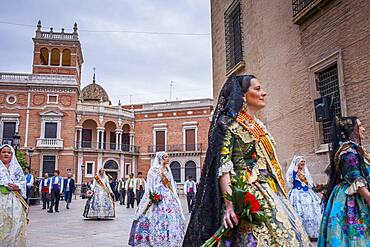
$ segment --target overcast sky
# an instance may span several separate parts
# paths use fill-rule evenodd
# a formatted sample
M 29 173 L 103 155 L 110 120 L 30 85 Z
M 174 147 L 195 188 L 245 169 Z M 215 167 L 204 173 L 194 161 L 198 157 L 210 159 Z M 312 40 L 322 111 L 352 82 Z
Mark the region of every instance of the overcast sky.
M 86 85 L 92 82 L 93 67 L 96 67 L 96 81 L 105 88 L 113 104 L 117 104 L 119 99 L 124 104 L 128 103 L 132 94 L 132 103 L 139 103 L 169 100 L 170 94 L 170 82 L 174 80 L 172 99 L 186 99 L 212 97 L 211 60 L 210 34 L 210 23 L 209 0 L 0 0 L 0 42 L 1 46 L 0 71 L 5 72 L 21 72 L 30 73 L 32 66 L 33 45 L 32 38 L 35 34 L 37 22 L 40 18 L 44 30 L 49 30 L 52 26 L 56 32 L 63 26 L 70 33 L 75 21 L 78 25 L 80 40 L 84 57 L 84 61 L 82 73 L 82 86 Z M 121 32 L 88 32 L 93 31 L 114 31 L 118 30 L 140 32 L 183 33 L 201 35 L 156 35 Z M 34 26 L 9 25 L 1 22 L 7 22 Z

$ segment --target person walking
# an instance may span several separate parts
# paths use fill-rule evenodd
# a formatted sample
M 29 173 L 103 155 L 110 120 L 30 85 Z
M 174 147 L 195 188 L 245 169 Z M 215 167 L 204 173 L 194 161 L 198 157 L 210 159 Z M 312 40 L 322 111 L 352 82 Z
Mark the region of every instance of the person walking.
M 163 152 L 157 152 L 153 164 L 148 173 L 148 180 L 144 195 L 139 205 L 136 210 L 130 233 L 129 244 L 131 246 L 158 246 L 177 247 L 182 245 L 186 225 L 180 201 L 177 192 L 176 185 L 169 164 L 169 157 L 167 153 Z M 153 203 L 150 196 L 154 194 L 160 198 L 159 203 Z
M 298 215 L 294 211 L 288 199 L 281 167 L 277 158 L 274 139 L 265 126 L 257 117 L 257 112 L 265 107 L 267 93 L 263 90 L 261 82 L 253 75 L 229 76 L 220 92 L 219 98 L 212 119 L 209 132 L 209 144 L 197 193 L 183 246 L 200 246 L 208 239 L 213 238 L 214 234 L 223 224 L 225 228 L 233 228 L 231 232 L 218 239 L 218 246 L 291 246 L 308 247 L 311 243 Z M 225 197 L 225 193 L 232 194 L 231 184 L 235 183 L 234 176 L 245 178 L 245 187 L 249 193 L 253 193 L 265 205 L 259 209 L 269 216 L 269 220 L 258 225 L 239 218 L 234 204 Z
M 134 208 L 134 204 L 135 196 L 136 191 L 134 190 L 136 187 L 136 181 L 133 173 L 131 173 L 127 182 L 126 183 L 127 201 L 127 208 L 131 207 Z
M 27 204 L 30 204 L 30 199 L 31 189 L 34 183 L 34 178 L 32 174 L 31 175 L 29 167 L 26 167 L 25 170 L 25 176 L 27 184 L 26 185 L 26 198 Z
M 42 209 L 49 209 L 50 203 L 50 197 L 49 193 L 50 179 L 47 172 L 46 174 L 45 172 L 44 177 L 41 181 L 39 187 L 42 198 L 42 201 L 43 205 Z
M 142 172 L 138 172 L 138 177 L 136 179 L 136 196 L 137 204 L 138 206 L 144 194 L 145 188 L 145 180 L 142 176 Z
M 362 141 L 365 137 L 365 129 L 360 120 L 356 117 L 341 117 L 333 122 L 333 129 L 336 129 L 332 135 L 332 148 L 330 158 L 330 172 L 328 188 L 324 197 L 324 203 L 325 207 L 321 224 L 319 238 L 317 244 L 318 247 L 335 246 L 355 247 L 360 246 L 370 246 L 370 156 L 370 152 L 362 146 Z
M 70 171 L 67 176 L 67 179 L 64 179 L 64 186 L 63 184 L 64 191 L 63 189 L 64 194 L 64 198 L 66 202 L 66 208 L 69 209 L 69 206 L 72 200 L 72 195 L 74 194 L 75 190 L 75 182 L 73 178 L 72 179 L 72 174 Z
M 87 200 L 83 214 L 84 217 L 92 219 L 113 219 L 115 216 L 115 205 L 113 192 L 110 186 L 109 180 L 105 172 L 104 168 L 100 168 L 98 174 L 94 178 L 93 185 L 92 183 L 91 189 L 92 193 L 92 197 Z
M 125 185 L 126 187 L 126 182 L 124 177 L 123 177 L 119 180 L 118 185 L 118 191 L 120 194 L 120 205 L 125 205 L 126 190 Z
M 55 208 L 55 212 L 59 212 L 59 208 L 60 194 L 63 190 L 64 182 L 63 184 L 63 179 L 60 175 L 59 176 L 60 172 L 59 170 L 55 170 L 54 175 L 51 179 L 51 181 L 49 187 L 49 194 L 51 194 L 51 205 L 48 211 L 49 213 L 53 213 L 53 208 Z
M 26 246 L 27 211 L 29 207 L 24 199 L 26 196 L 26 179 L 21 167 L 16 157 L 14 148 L 7 144 L 0 146 L 0 246 L 13 246 L 22 247 Z
M 190 214 L 192 210 L 193 201 L 195 200 L 196 190 L 196 183 L 192 180 L 192 176 L 188 176 L 188 180 L 185 182 L 184 187 L 184 192 L 187 198 L 188 210 Z

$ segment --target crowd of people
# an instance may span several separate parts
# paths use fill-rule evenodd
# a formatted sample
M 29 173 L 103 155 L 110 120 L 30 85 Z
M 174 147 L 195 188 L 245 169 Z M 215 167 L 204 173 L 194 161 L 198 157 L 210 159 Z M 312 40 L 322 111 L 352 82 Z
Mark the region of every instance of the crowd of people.
M 257 113 L 265 107 L 266 93 L 258 79 L 252 75 L 229 76 L 222 89 L 210 124 L 208 148 L 199 185 L 190 176 L 184 185 L 184 192 L 187 196 L 188 210 L 191 214 L 187 229 L 176 185 L 169 167 L 169 155 L 164 152 L 158 152 L 148 173 L 146 182 L 141 172 L 135 179 L 133 174 L 118 181 L 110 181 L 102 167 L 96 175 L 88 192 L 88 197 L 83 215 L 89 219 L 115 218 L 115 202 L 134 208 L 135 200 L 137 205 L 129 237 L 129 246 L 200 246 L 205 243 L 216 242 L 218 246 L 311 246 L 311 240 L 317 240 L 317 246 L 370 246 L 370 153 L 361 145 L 365 135 L 365 130 L 360 120 L 355 117 L 341 117 L 333 120 L 333 133 L 330 160 L 328 170 L 329 180 L 327 189 L 323 197 L 316 194 L 316 187 L 303 156 L 295 155 L 287 171 L 285 180 L 275 150 L 276 143 L 262 121 L 257 118 Z M 29 185 L 32 181 L 28 171 L 23 172 L 14 154 L 14 149 L 8 145 L 2 145 L 0 149 L 0 217 L 0 246 L 24 246 L 28 207 L 27 196 Z M 43 208 L 48 208 L 48 212 L 58 211 L 59 196 L 64 191 L 68 209 L 74 186 L 70 174 L 64 180 L 56 170 L 52 179 L 46 174 L 40 185 L 43 201 Z M 243 206 L 249 205 L 246 212 L 233 198 L 237 183 L 246 191 Z M 250 214 L 246 219 L 241 212 Z

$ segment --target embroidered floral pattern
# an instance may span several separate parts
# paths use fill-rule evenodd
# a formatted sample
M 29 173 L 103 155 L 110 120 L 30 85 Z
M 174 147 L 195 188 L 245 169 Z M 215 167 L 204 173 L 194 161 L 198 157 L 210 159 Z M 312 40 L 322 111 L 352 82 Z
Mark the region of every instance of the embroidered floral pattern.
M 369 174 L 370 170 L 370 165 L 367 160 L 360 157 L 354 148 L 346 148 L 339 154 L 340 162 L 340 170 L 344 180 L 335 187 L 327 204 L 321 224 L 320 235 L 318 243 L 318 247 L 325 246 L 370 246 L 370 211 L 368 205 L 358 193 L 357 195 L 358 183 L 360 180 L 363 186 L 368 186 L 369 182 L 369 178 L 365 179 L 367 177 L 365 173 Z

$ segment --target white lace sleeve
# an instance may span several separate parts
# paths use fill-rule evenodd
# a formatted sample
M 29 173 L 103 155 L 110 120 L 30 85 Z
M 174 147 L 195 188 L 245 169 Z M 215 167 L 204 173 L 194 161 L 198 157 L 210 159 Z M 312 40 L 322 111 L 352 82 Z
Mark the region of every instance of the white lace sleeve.
M 219 176 L 221 176 L 225 173 L 232 173 L 230 174 L 235 175 L 234 166 L 233 162 L 230 160 L 225 163 L 221 165 L 218 172 L 219 172 Z
M 365 179 L 361 178 L 356 180 L 346 189 L 345 193 L 349 195 L 353 195 L 353 194 L 357 193 L 358 189 L 367 185 L 367 183 Z

